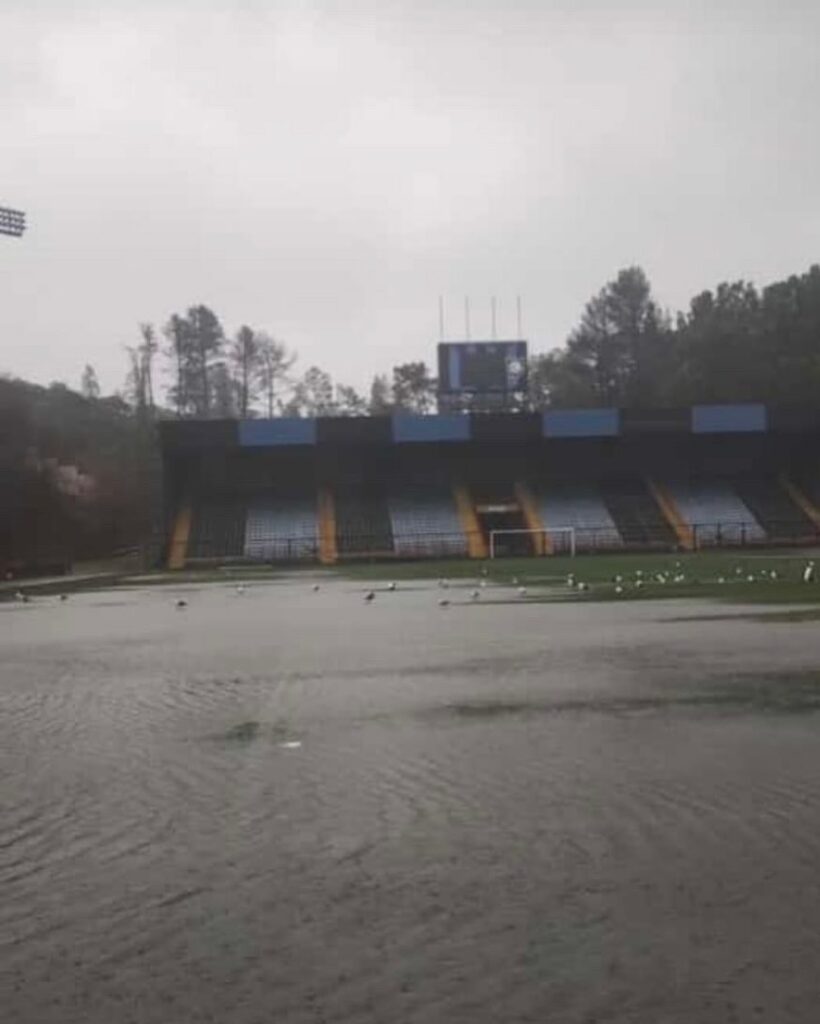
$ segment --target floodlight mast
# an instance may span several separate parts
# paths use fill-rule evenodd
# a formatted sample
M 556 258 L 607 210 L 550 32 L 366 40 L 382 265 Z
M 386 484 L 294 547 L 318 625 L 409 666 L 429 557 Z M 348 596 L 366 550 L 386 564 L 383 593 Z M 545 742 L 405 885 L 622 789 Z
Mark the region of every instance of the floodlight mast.
M 24 212 L 9 208 L 0 206 L 0 234 L 16 237 L 21 237 L 26 229 L 26 216 Z

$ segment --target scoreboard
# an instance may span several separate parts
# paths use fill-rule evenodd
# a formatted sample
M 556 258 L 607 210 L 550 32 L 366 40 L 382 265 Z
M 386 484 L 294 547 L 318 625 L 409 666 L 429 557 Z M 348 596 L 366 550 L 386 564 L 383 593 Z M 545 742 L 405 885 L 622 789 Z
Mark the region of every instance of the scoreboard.
M 441 343 L 438 347 L 438 367 L 439 393 L 445 395 L 501 395 L 525 391 L 527 382 L 527 341 L 492 341 L 478 342 Z

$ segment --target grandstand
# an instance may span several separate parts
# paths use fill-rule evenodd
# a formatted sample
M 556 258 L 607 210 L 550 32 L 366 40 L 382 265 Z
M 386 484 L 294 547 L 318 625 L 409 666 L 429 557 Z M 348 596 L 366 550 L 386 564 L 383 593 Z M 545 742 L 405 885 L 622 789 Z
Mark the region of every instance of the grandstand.
M 757 404 L 649 411 L 607 409 L 550 411 L 543 413 L 451 413 L 447 415 L 229 421 L 168 421 L 161 426 L 168 533 L 164 551 L 171 567 L 218 561 L 331 563 L 364 558 L 488 557 L 492 535 L 494 555 L 551 554 L 559 531 L 572 529 L 577 552 L 617 550 L 691 550 L 703 547 L 817 543 L 820 532 L 820 474 L 813 458 L 820 435 L 820 415 L 812 411 L 768 409 Z

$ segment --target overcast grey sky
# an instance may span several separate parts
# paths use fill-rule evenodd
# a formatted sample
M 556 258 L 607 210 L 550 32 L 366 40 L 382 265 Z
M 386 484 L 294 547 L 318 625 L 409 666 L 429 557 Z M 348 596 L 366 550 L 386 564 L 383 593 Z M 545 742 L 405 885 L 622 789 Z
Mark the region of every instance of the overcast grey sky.
M 104 4 L 0 0 L 0 203 L 27 210 L 31 229 L 21 241 L 0 237 L 0 370 L 44 382 L 62 378 L 76 386 L 85 361 L 95 364 L 105 391 L 121 387 L 125 368 L 123 346 L 136 340 L 138 321 L 164 322 L 170 313 L 201 301 L 213 307 L 231 332 L 243 322 L 269 330 L 298 350 L 302 368 L 317 362 L 343 382 L 364 386 L 372 374 L 410 357 L 432 361 L 438 334 L 437 296 L 446 295 L 449 338 L 463 334 L 463 295 L 473 297 L 473 337 L 489 333 L 490 295 L 499 296 L 499 334 L 514 335 L 514 297 L 523 295 L 525 333 L 535 351 L 562 344 L 587 298 L 626 264 L 642 264 L 664 306 L 679 308 L 695 292 L 726 278 L 775 279 L 820 260 L 820 133 L 818 129 L 820 3 L 777 0 L 627 3 L 618 0 L 309 2 L 197 2 L 110 0 Z

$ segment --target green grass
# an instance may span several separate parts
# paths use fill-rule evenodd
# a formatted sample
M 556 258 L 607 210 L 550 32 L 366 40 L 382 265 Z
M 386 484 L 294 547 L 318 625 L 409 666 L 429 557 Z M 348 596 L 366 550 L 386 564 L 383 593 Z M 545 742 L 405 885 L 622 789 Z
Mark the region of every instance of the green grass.
M 529 601 L 580 600 L 637 600 L 679 597 L 700 598 L 745 603 L 820 603 L 820 585 L 806 585 L 801 580 L 807 559 L 804 554 L 785 554 L 781 551 L 758 550 L 754 552 L 722 551 L 677 554 L 615 554 L 509 559 L 480 562 L 467 560 L 428 562 L 342 564 L 332 571 L 347 578 L 365 582 L 383 580 L 426 580 L 444 577 L 456 584 L 483 578 L 496 586 L 484 595 L 486 603 L 517 598 L 514 588 L 518 585 L 527 587 Z M 566 579 L 570 573 L 590 587 L 585 593 L 567 586 Z M 617 576 L 622 577 L 622 594 L 616 592 Z M 658 573 L 671 578 L 666 582 L 657 581 Z M 674 582 L 675 575 L 683 575 L 683 582 Z M 778 575 L 774 581 L 768 575 L 773 571 Z M 640 577 L 643 586 L 634 585 Z
M 78 590 L 94 590 L 133 585 L 194 585 L 215 582 L 230 584 L 296 576 L 301 572 L 322 573 L 367 584 L 389 581 L 430 581 L 445 577 L 457 585 L 471 586 L 481 578 L 492 584 L 482 596 L 484 604 L 520 600 L 515 588 L 518 584 L 528 588 L 527 601 L 654 600 L 661 598 L 696 598 L 747 604 L 820 604 L 820 585 L 806 585 L 801 581 L 808 555 L 782 549 L 745 551 L 715 551 L 675 554 L 611 554 L 484 560 L 345 562 L 327 570 L 314 565 L 287 569 L 263 565 L 189 568 L 181 572 L 162 571 L 102 580 L 84 579 L 73 583 L 71 575 L 38 587 L 36 581 L 19 581 L 19 587 L 36 598 Z M 590 588 L 583 593 L 566 585 L 570 572 Z M 657 582 L 657 574 L 684 575 L 684 582 Z M 13 600 L 12 587 L 0 592 L 0 599 Z M 616 594 L 616 576 L 622 576 L 623 593 Z M 763 578 L 764 573 L 776 572 L 777 579 Z M 643 587 L 635 586 L 640 571 Z

